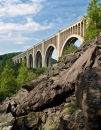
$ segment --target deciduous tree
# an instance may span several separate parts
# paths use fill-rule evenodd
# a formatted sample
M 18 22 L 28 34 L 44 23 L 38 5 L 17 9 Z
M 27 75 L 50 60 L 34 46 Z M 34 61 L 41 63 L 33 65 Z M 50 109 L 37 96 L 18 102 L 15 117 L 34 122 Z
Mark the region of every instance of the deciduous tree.
M 87 11 L 87 15 L 84 17 L 85 21 L 86 29 L 85 30 L 84 43 L 89 40 L 93 38 L 98 35 L 101 31 L 101 0 L 91 0 L 88 6 Z

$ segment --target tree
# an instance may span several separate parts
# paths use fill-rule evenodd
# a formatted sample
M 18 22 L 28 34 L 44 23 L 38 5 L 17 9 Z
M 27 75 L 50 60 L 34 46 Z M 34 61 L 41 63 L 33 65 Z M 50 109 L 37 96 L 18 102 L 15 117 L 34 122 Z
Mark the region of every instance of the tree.
M 73 44 L 69 44 L 71 45 L 66 49 L 65 48 L 64 54 L 66 54 L 64 55 L 69 54 L 75 51 L 76 49 L 77 51 L 77 46 L 74 45 L 76 44 L 71 43 Z
M 86 28 L 85 30 L 84 43 L 89 40 L 93 38 L 98 35 L 101 31 L 101 0 L 91 0 L 88 6 L 87 11 L 87 16 L 84 17 Z
M 7 97 L 11 96 L 13 94 L 17 91 L 17 85 L 16 80 L 14 75 L 14 71 L 8 64 L 4 67 L 4 71 L 1 73 L 0 78 L 0 101 L 6 98 Z
M 36 75 L 29 69 L 28 68 L 26 65 L 26 61 L 22 61 L 22 63 L 18 71 L 19 71 L 19 73 L 17 77 L 17 83 L 19 87 L 23 84 L 25 84 L 25 83 L 30 81 L 36 78 Z

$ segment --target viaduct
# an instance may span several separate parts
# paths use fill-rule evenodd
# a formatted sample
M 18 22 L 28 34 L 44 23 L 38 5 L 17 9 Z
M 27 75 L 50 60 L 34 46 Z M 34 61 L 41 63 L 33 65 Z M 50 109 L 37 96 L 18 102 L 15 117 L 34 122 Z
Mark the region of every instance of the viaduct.
M 27 66 L 33 68 L 41 67 L 41 63 L 42 65 L 42 67 L 49 67 L 51 64 L 51 58 L 54 48 L 56 51 L 56 53 L 57 57 L 61 57 L 62 56 L 65 49 L 67 47 L 72 43 L 75 43 L 78 38 L 81 42 L 82 44 L 85 30 L 85 27 L 83 19 L 80 19 L 80 20 L 71 25 L 67 27 L 62 30 L 59 31 L 55 34 L 50 37 L 49 37 L 46 39 L 37 44 L 23 52 L 13 58 L 14 65 L 16 63 L 21 63 L 22 60 L 25 59 L 27 63 Z

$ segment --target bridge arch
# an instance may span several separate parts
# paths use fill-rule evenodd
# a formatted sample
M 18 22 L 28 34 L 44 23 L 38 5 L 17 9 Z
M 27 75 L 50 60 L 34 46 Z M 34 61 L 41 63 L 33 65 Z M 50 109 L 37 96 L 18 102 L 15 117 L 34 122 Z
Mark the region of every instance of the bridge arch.
M 46 49 L 45 54 L 45 67 L 48 67 L 52 65 L 51 60 L 52 54 L 55 49 L 56 51 L 57 58 L 58 56 L 57 49 L 55 45 L 54 44 L 50 44 Z
M 41 67 L 42 67 L 42 55 L 41 50 L 37 50 L 35 57 L 35 66 L 36 68 Z
M 29 55 L 28 62 L 28 66 L 29 68 L 33 68 L 33 57 L 31 53 Z
M 80 40 L 81 44 L 83 42 L 83 38 L 81 36 L 74 34 L 72 35 L 70 35 L 65 41 L 62 46 L 62 48 L 60 52 L 60 56 L 62 56 L 64 51 L 66 47 L 70 45 L 72 43 L 74 43 L 78 40 Z

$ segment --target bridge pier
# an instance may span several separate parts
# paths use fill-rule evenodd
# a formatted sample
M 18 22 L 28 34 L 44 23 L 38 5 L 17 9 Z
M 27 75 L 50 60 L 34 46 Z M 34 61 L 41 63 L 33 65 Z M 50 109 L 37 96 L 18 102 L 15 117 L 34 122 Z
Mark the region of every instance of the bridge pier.
M 33 45 L 33 68 L 35 68 L 35 47 Z

